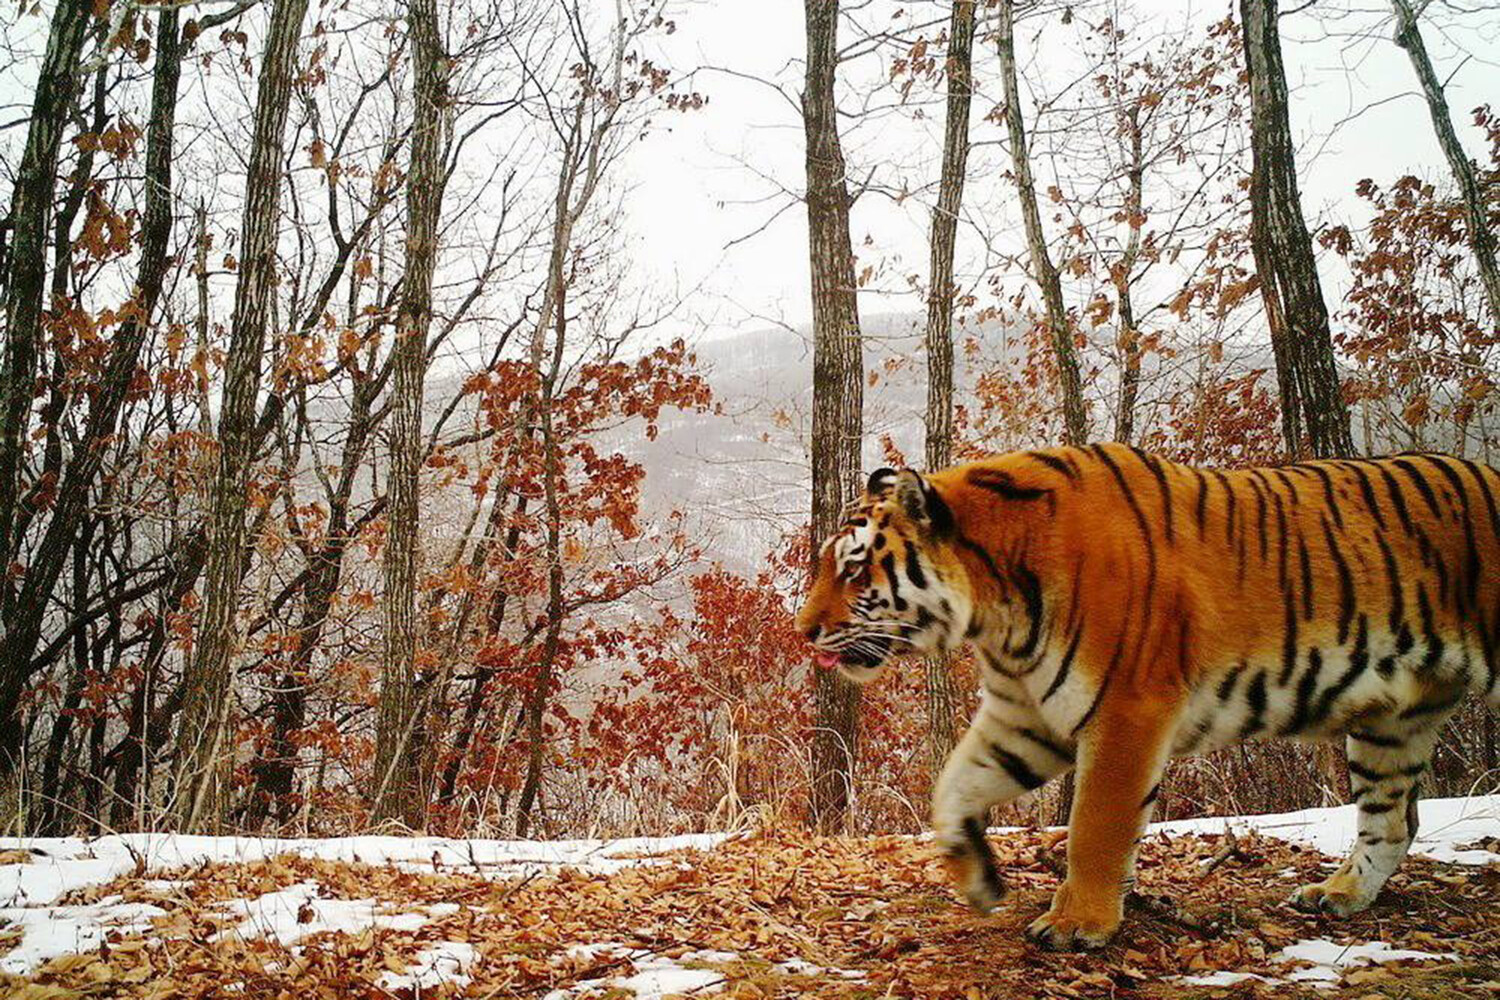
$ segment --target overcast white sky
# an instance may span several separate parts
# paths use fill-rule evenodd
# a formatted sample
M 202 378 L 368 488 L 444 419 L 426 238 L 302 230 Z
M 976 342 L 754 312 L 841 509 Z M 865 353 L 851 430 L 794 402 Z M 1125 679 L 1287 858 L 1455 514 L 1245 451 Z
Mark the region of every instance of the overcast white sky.
M 802 135 L 794 104 L 800 91 L 804 40 L 802 0 L 678 0 L 676 33 L 667 40 L 666 63 L 679 72 L 701 66 L 690 84 L 711 99 L 706 110 L 686 115 L 665 114 L 626 163 L 627 175 L 619 178 L 638 283 L 657 288 L 661 297 L 686 296 L 676 323 L 658 332 L 700 338 L 774 322 L 805 323 L 810 313 L 803 209 L 791 200 L 802 187 Z M 1362 224 L 1366 213 L 1352 188 L 1364 176 L 1385 184 L 1408 172 L 1444 181 L 1447 173 L 1405 54 L 1391 43 L 1388 0 L 1318 0 L 1302 11 L 1304 0 L 1283 0 L 1282 28 L 1305 208 L 1311 220 Z M 1448 91 L 1454 118 L 1471 155 L 1482 155 L 1482 137 L 1470 122 L 1470 109 L 1500 97 L 1500 0 L 1433 0 L 1423 31 Z M 852 222 L 860 263 L 880 266 L 881 276 L 861 298 L 865 314 L 919 310 L 922 304 L 903 276 L 925 277 L 929 199 L 923 192 L 900 205 L 874 194 L 860 199 Z M 933 183 L 943 123 L 940 105 L 921 121 L 908 114 L 858 124 L 845 120 L 845 146 L 856 177 L 876 168 L 884 179 L 900 174 L 916 185 Z M 1079 18 L 1096 19 L 1118 2 L 1153 30 L 1177 32 L 1219 20 L 1237 6 L 1232 0 L 1082 0 Z M 983 214 L 987 226 L 1021 245 L 1012 185 L 995 167 L 996 148 L 972 159 L 964 211 Z M 1055 16 L 1023 23 L 1017 34 L 1024 82 L 1065 80 L 1073 69 L 1068 39 Z M 976 49 L 975 135 L 989 127 L 979 120 L 998 100 L 994 47 L 982 41 Z M 36 67 L 0 67 L 0 101 L 10 118 L 24 115 Z M 915 22 L 946 19 L 948 0 L 845 0 L 844 6 L 882 13 L 901 6 Z M 886 76 L 885 64 L 867 58 L 843 68 L 839 91 L 847 105 L 863 81 Z M 960 230 L 959 274 L 977 279 L 979 257 Z M 12 28 L 13 38 L 45 37 L 45 17 L 26 17 Z M 1332 264 L 1324 268 L 1330 300 L 1340 295 L 1341 276 Z M 597 0 L 601 19 L 612 15 L 615 0 Z M 1041 184 L 1049 183 L 1048 164 L 1040 163 Z
M 682 319 L 706 335 L 742 324 L 761 327 L 768 316 L 799 324 L 809 317 L 805 230 L 801 206 L 786 212 L 764 231 L 726 251 L 727 245 L 762 225 L 785 200 L 774 195 L 777 184 L 794 191 L 801 187 L 802 137 L 793 107 L 765 85 L 707 70 L 695 82 L 712 99 L 707 111 L 666 121 L 632 160 L 633 188 L 626 199 L 636 259 L 663 286 L 703 287 Z M 1409 172 L 1441 180 L 1447 173 L 1405 54 L 1390 42 L 1389 7 L 1381 0 L 1319 0 L 1312 10 L 1283 16 L 1282 31 L 1308 217 L 1361 223 L 1365 216 L 1352 188 L 1364 176 L 1385 183 Z M 673 54 L 677 67 L 699 64 L 778 81 L 793 99 L 800 89 L 803 18 L 800 0 L 707 0 L 681 9 Z M 1493 0 L 1466 0 L 1462 15 L 1446 13 L 1440 0 L 1432 6 L 1444 19 L 1424 29 L 1441 76 L 1450 76 L 1449 100 L 1471 154 L 1482 154 L 1482 136 L 1470 123 L 1471 108 L 1500 98 L 1500 5 Z M 879 198 L 866 198 L 854 213 L 854 239 L 865 263 L 878 254 L 896 262 L 893 272 L 926 272 L 927 200 L 915 198 L 900 209 Z M 893 118 L 850 138 L 850 160 L 862 164 L 899 162 L 918 175 L 936 172 L 925 156 L 940 145 L 941 110 L 922 123 Z M 1231 4 L 1138 0 L 1131 7 L 1166 31 L 1223 18 Z M 1058 73 L 1066 54 L 1024 24 L 1018 38 L 1024 74 Z M 1009 182 L 998 175 L 972 176 L 965 201 L 1003 219 L 1013 196 Z M 976 121 L 993 101 L 995 62 L 991 46 L 976 51 Z M 919 308 L 918 299 L 875 292 L 861 303 L 867 313 Z M 918 19 L 943 15 L 946 3 L 907 4 Z M 1338 293 L 1339 275 L 1333 274 L 1329 298 Z M 879 71 L 868 63 L 849 74 Z

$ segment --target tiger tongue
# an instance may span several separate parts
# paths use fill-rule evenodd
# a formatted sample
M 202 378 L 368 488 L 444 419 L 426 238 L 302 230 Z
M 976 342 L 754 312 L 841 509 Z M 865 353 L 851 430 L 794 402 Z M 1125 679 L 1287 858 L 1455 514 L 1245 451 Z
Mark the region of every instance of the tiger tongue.
M 836 654 L 825 652 L 817 652 L 814 656 L 814 661 L 816 665 L 824 669 L 832 669 L 839 665 L 840 659 Z

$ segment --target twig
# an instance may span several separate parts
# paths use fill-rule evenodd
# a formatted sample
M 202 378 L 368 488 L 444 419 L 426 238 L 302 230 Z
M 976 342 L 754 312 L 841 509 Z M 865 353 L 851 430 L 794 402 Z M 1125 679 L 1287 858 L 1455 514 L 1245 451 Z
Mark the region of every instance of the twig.
M 1237 835 L 1232 831 L 1226 831 L 1224 843 L 1204 865 L 1200 877 L 1205 878 L 1228 860 L 1232 858 L 1241 861 L 1249 860 L 1249 856 L 1241 849 Z

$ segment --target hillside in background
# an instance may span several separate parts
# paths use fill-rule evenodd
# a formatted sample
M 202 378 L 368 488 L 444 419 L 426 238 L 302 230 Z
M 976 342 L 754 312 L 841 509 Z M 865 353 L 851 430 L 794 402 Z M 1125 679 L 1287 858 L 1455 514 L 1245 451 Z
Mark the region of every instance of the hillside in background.
M 645 441 L 636 433 L 621 433 L 610 443 L 647 466 L 643 504 L 658 516 L 674 508 L 685 510 L 703 529 L 712 560 L 740 573 L 758 566 L 786 533 L 807 523 L 811 481 L 807 446 L 813 379 L 810 331 L 779 326 L 717 336 L 698 343 L 694 349 L 720 410 L 704 413 L 676 411 L 664 415 L 656 441 Z M 863 464 L 869 471 L 887 464 L 880 442 L 887 435 L 914 465 L 920 465 L 923 450 L 926 364 L 920 315 L 887 314 L 864 317 L 866 370 L 877 377 L 865 387 L 866 435 Z M 994 324 L 963 331 L 982 340 L 984 350 L 973 355 L 960 351 L 955 360 L 955 399 L 969 398 L 983 368 L 1006 357 L 1006 328 Z

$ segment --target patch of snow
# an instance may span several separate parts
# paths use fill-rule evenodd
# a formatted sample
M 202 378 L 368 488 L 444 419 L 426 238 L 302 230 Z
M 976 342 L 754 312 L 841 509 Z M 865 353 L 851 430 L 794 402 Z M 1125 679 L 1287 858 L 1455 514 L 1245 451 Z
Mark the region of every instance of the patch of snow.
M 814 976 L 830 975 L 848 979 L 863 979 L 867 974 L 861 970 L 848 970 L 832 968 L 825 968 L 799 958 L 794 958 L 780 963 L 775 966 L 778 970 L 791 975 Z
M 465 840 L 430 837 L 369 836 L 323 839 L 287 839 L 142 833 L 108 836 L 90 840 L 78 838 L 0 838 L 0 850 L 27 849 L 38 853 L 26 864 L 0 866 L 0 905 L 45 904 L 77 888 L 102 883 L 135 870 L 140 862 L 149 871 L 195 866 L 207 862 L 254 862 L 284 854 L 338 861 L 391 865 L 415 872 L 460 871 L 494 877 L 519 877 L 541 870 L 565 867 L 609 875 L 635 864 L 661 863 L 655 856 L 679 849 L 710 849 L 729 835 L 706 834 L 610 840 L 538 841 Z
M 699 994 L 715 992 L 722 988 L 726 980 L 725 974 L 718 970 L 687 968 L 668 958 L 658 957 L 635 963 L 636 972 L 630 976 L 610 981 L 609 987 L 631 991 L 640 1000 L 661 1000 L 665 996 L 692 992 Z
M 425 989 L 433 989 L 446 982 L 461 987 L 470 981 L 469 971 L 477 958 L 477 951 L 471 944 L 463 942 L 444 941 L 433 944 L 418 955 L 415 963 L 404 973 L 385 972 L 377 982 L 380 987 L 387 990 L 408 989 L 418 992 Z
M 211 941 L 233 936 L 243 939 L 268 937 L 288 946 L 307 936 L 324 931 L 357 934 L 370 927 L 407 931 L 416 930 L 428 921 L 428 915 L 423 912 L 379 913 L 380 905 L 373 899 L 348 900 L 318 898 L 316 882 L 305 882 L 263 894 L 252 900 L 233 900 L 218 904 L 217 908 L 229 918 L 240 917 L 239 924 L 213 935 Z
M 1286 947 L 1272 957 L 1272 961 L 1299 961 L 1309 963 L 1310 967 L 1296 970 L 1288 978 L 1298 981 L 1322 981 L 1335 982 L 1340 979 L 1345 968 L 1396 961 L 1454 961 L 1458 955 L 1451 953 L 1433 953 L 1394 948 L 1382 940 L 1360 944 L 1342 945 L 1323 939 L 1311 939 Z
M 88 905 L 0 908 L 0 926 L 20 929 L 22 941 L 0 959 L 0 972 L 24 976 L 37 967 L 58 956 L 95 950 L 110 931 L 125 935 L 139 934 L 150 929 L 152 918 L 166 915 L 166 911 L 150 904 L 121 902 L 121 896 L 110 896 Z
M 636 951 L 623 944 L 608 942 L 602 943 L 580 943 L 567 946 L 562 953 L 563 957 L 589 962 L 598 960 L 602 957 L 611 957 L 633 953 L 644 955 L 646 951 Z M 554 958 L 554 964 L 558 963 L 560 959 Z
M 1336 986 L 1348 968 L 1397 961 L 1454 961 L 1459 957 L 1452 953 L 1432 953 L 1394 948 L 1384 941 L 1344 945 L 1321 939 L 1311 939 L 1286 947 L 1269 958 L 1270 963 L 1307 963 L 1304 967 L 1289 972 L 1283 980 L 1258 974 L 1228 970 L 1217 970 L 1211 973 L 1173 977 L 1173 981 L 1200 986 L 1227 986 L 1248 980 L 1274 984 L 1290 981 L 1301 982 L 1316 988 L 1330 988 Z
M 1172 977 L 1173 981 L 1191 985 L 1210 986 L 1228 986 L 1244 981 L 1257 981 L 1269 983 L 1275 983 L 1280 981 L 1257 974 L 1224 970 L 1217 970 L 1207 974 Z
M 1357 835 L 1357 810 L 1351 805 L 1278 814 L 1200 818 L 1152 824 L 1149 832 L 1169 834 L 1213 834 L 1251 830 L 1292 842 L 1305 844 L 1335 858 L 1348 854 Z M 1431 799 L 1419 802 L 1419 831 L 1411 852 L 1443 862 L 1479 866 L 1500 862 L 1500 854 L 1485 850 L 1459 850 L 1457 845 L 1473 842 L 1500 831 L 1500 795 Z
M 625 958 L 634 970 L 632 974 L 581 981 L 567 988 L 550 991 L 542 1000 L 566 1000 L 612 990 L 627 990 L 641 1000 L 660 1000 L 664 996 L 689 993 L 699 995 L 717 992 L 725 987 L 725 973 L 715 969 L 692 968 L 689 964 L 724 964 L 740 960 L 737 953 L 712 950 L 690 951 L 675 959 L 616 943 L 589 943 L 569 946 L 564 953 L 567 957 L 589 961 Z M 817 976 L 833 976 L 848 980 L 864 979 L 864 971 L 824 968 L 799 958 L 793 958 L 775 965 L 776 969 L 790 975 Z
M 725 986 L 726 976 L 720 970 L 692 968 L 681 963 L 724 963 L 739 960 L 736 953 L 708 950 L 688 952 L 677 959 L 607 943 L 570 946 L 566 952 L 569 956 L 592 960 L 618 955 L 626 957 L 634 971 L 630 975 L 581 981 L 568 988 L 552 990 L 542 1000 L 570 1000 L 595 993 L 616 990 L 629 991 L 639 1000 L 660 1000 L 667 996 L 688 993 L 703 995 L 719 991 Z

